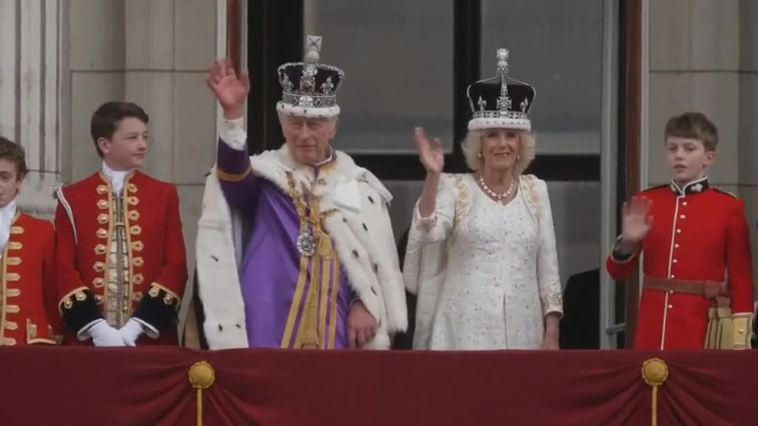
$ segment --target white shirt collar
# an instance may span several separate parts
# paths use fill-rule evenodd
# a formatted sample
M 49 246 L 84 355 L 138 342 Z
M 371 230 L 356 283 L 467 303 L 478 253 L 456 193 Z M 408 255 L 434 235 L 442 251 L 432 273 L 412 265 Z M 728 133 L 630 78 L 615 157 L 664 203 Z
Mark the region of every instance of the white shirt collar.
M 17 205 L 15 199 L 0 209 L 0 256 L 2 255 L 2 251 L 7 243 L 9 239 L 10 235 L 10 229 L 14 218 L 17 212 Z
M 324 165 L 334 160 L 334 150 L 330 147 L 329 146 L 330 152 L 326 159 L 312 165 L 312 167 L 317 168 L 319 168 Z
M 111 169 L 104 161 L 102 164 L 102 172 L 109 180 L 113 189 L 114 194 L 121 195 L 123 188 L 125 179 L 128 174 L 131 173 L 131 170 L 125 171 L 118 171 Z

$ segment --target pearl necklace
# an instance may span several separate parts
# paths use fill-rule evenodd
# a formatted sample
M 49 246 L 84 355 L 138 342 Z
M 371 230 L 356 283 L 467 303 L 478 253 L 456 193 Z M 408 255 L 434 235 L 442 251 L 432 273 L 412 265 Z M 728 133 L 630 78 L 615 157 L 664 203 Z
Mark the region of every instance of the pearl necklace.
M 492 198 L 501 203 L 512 195 L 516 187 L 515 183 L 515 179 L 512 179 L 508 188 L 504 193 L 498 193 L 489 188 L 484 181 L 483 177 L 480 173 L 479 180 L 480 185 L 486 194 L 487 194 Z

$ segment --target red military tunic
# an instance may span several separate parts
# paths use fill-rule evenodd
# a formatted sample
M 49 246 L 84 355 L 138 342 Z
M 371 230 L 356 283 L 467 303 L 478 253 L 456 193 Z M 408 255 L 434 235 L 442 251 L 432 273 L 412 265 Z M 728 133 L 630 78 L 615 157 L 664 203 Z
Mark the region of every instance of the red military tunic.
M 126 253 L 123 267 L 128 269 L 128 282 L 122 283 L 124 296 L 129 301 L 123 304 L 123 317 L 137 317 L 160 332 L 160 337 L 155 341 L 143 334 L 136 344 L 177 344 L 176 316 L 187 281 L 186 256 L 179 211 L 179 201 L 176 189 L 173 185 L 154 179 L 136 170 L 125 177 L 122 199 Z M 109 180 L 100 173 L 58 190 L 58 205 L 55 218 L 57 237 L 56 263 L 58 276 L 59 308 L 66 323 L 74 334 L 112 309 L 112 297 L 108 293 L 108 276 L 111 246 L 116 238 L 118 223 L 113 223 L 115 201 Z
M 733 195 L 709 187 L 707 178 L 692 182 L 680 190 L 675 184 L 662 186 L 643 191 L 640 195 L 652 201 L 651 213 L 653 217 L 652 228 L 642 244 L 644 276 L 664 280 L 674 280 L 723 282 L 728 280 L 726 288 L 731 301 L 732 315 L 752 314 L 753 290 L 749 232 L 745 217 L 744 203 Z M 714 301 L 701 295 L 643 288 L 640 304 L 635 348 L 652 350 L 675 349 L 696 349 L 704 347 L 708 322 L 708 311 Z M 608 271 L 615 280 L 625 280 L 637 267 L 640 251 L 626 261 L 615 259 L 613 253 L 607 260 Z
M 55 232 L 52 223 L 34 218 L 22 213 L 17 213 L 11 225 L 9 239 L 4 248 L 0 262 L 2 268 L 0 294 L 0 345 L 56 344 L 62 333 L 62 325 L 56 308 L 57 300 L 53 279 L 54 263 Z

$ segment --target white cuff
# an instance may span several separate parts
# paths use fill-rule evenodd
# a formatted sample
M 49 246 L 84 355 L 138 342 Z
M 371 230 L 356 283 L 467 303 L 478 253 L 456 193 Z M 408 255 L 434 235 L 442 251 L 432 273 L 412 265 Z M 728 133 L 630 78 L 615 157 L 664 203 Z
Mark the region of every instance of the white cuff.
M 149 337 L 153 339 L 157 339 L 160 335 L 160 332 L 154 327 L 152 325 L 137 317 L 133 317 L 130 319 L 133 319 L 139 323 L 142 327 L 145 334 Z
M 105 320 L 101 318 L 94 320 L 82 327 L 80 329 L 76 334 L 77 340 L 84 341 L 88 339 L 92 338 L 90 331 L 92 327 L 100 322 L 105 322 Z
M 426 217 L 422 217 L 419 209 L 418 204 L 414 209 L 415 216 L 418 227 L 423 231 L 427 232 L 433 228 L 436 223 L 437 219 L 436 211 L 431 214 L 430 216 Z
M 229 120 L 224 119 L 219 130 L 219 138 L 231 148 L 239 151 L 246 150 L 246 145 L 247 137 L 246 132 L 244 129 L 244 118 L 240 116 L 240 118 Z

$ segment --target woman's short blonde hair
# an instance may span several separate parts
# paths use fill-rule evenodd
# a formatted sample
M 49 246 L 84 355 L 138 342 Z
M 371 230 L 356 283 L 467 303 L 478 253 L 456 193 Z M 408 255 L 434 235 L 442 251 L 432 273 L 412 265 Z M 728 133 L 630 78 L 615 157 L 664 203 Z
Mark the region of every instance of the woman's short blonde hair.
M 479 171 L 483 164 L 483 158 L 480 157 L 482 146 L 482 140 L 487 133 L 487 130 L 469 130 L 461 145 L 467 165 L 471 170 Z M 520 140 L 520 149 L 519 158 L 514 167 L 514 175 L 517 176 L 521 175 L 534 159 L 536 154 L 536 138 L 534 132 L 529 132 L 522 130 L 517 130 Z

